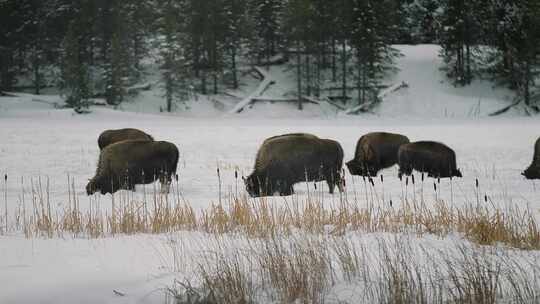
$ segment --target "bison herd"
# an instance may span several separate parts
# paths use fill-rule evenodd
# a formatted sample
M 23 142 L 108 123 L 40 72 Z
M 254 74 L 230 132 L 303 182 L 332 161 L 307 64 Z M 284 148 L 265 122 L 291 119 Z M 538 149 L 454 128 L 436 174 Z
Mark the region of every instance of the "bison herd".
M 294 193 L 293 185 L 298 182 L 317 181 L 326 181 L 332 194 L 336 186 L 343 192 L 342 168 L 344 153 L 342 147 L 337 141 L 320 138 L 314 135 L 305 133 L 291 133 L 268 138 L 262 144 L 257 153 L 253 172 L 244 179 L 246 189 L 251 197 L 270 196 L 277 192 L 281 195 L 290 195 Z M 100 153 L 95 176 L 88 182 L 86 189 L 88 196 L 98 191 L 103 194 L 115 192 L 120 189 L 134 190 L 136 184 L 147 184 L 159 180 L 163 188 L 167 190 L 176 172 L 179 154 L 176 144 L 164 141 L 154 141 L 153 137 L 138 129 L 105 130 L 98 138 Z M 357 143 L 353 160 L 345 163 L 351 175 L 374 177 L 381 170 L 399 164 L 398 176 L 411 175 L 414 170 L 425 173 L 430 177 L 439 178 L 463 177 L 457 166 L 455 152 L 443 143 L 432 141 L 422 141 L 412 142 L 404 135 L 382 132 L 374 132 L 361 136 Z M 535 144 L 533 162 L 522 174 L 528 179 L 540 179 L 540 137 Z

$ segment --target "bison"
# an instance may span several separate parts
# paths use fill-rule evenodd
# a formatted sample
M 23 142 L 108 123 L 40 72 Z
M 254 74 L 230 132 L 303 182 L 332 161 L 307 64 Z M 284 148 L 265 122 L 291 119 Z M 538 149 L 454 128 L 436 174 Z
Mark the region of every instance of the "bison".
M 401 178 L 402 174 L 411 175 L 413 169 L 422 172 L 427 172 L 429 177 L 443 178 L 456 176 L 457 177 L 462 177 L 462 173 L 457 169 L 455 152 L 450 148 L 442 143 L 430 141 L 421 141 L 417 142 L 411 143 L 401 145 L 398 150 L 399 178 Z
M 522 173 L 523 176 L 528 179 L 540 179 L 540 136 L 536 141 L 534 151 L 533 160 L 530 166 L 524 171 Z
M 341 177 L 340 173 L 344 154 L 341 146 L 338 142 L 327 139 L 322 139 L 310 134 L 295 133 L 276 136 L 266 139 L 258 150 L 253 172 L 244 180 L 247 192 L 253 197 L 272 195 L 277 191 L 281 195 L 290 195 L 294 193 L 293 184 L 303 181 L 320 181 L 325 180 L 328 184 L 330 194 L 336 185 L 342 191 Z
M 89 181 L 86 187 L 87 194 L 91 195 L 99 190 L 102 194 L 113 193 L 120 189 L 135 190 L 135 184 L 146 184 L 151 183 L 158 179 L 167 190 L 176 171 L 179 156 L 179 152 L 176 146 L 172 143 L 163 141 L 131 140 L 127 140 L 112 144 L 103 149 L 100 154 L 95 176 Z
M 98 138 L 98 145 L 101 151 L 102 150 L 109 145 L 120 141 L 127 140 L 143 140 L 152 141 L 154 140 L 152 136 L 140 130 L 132 128 L 124 128 L 122 129 L 114 129 L 106 130 L 101 133 Z
M 398 134 L 382 132 L 374 132 L 363 135 L 358 141 L 356 147 L 355 155 L 353 159 L 346 163 L 349 171 L 352 175 L 371 176 L 376 176 L 379 170 L 390 167 L 397 163 L 398 159 L 398 149 L 403 144 L 409 143 L 409 140 L 406 136 Z

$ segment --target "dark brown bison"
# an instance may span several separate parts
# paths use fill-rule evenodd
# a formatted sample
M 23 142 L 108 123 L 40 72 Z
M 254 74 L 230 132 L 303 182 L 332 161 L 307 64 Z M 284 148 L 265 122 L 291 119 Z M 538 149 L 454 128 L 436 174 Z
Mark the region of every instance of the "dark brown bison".
M 104 194 L 109 193 L 113 193 L 120 189 L 135 190 L 135 184 L 146 184 L 151 183 L 158 179 L 165 188 L 167 189 L 176 171 L 179 155 L 178 149 L 173 143 L 163 141 L 131 140 L 127 140 L 112 144 L 103 149 L 100 154 L 95 176 L 89 181 L 86 187 L 87 194 L 90 195 L 98 191 Z
M 443 178 L 446 177 L 462 177 L 461 171 L 457 169 L 455 152 L 450 148 L 442 143 L 430 141 L 420 141 L 418 142 L 410 143 L 401 145 L 398 151 L 399 177 L 401 178 L 402 174 L 411 175 L 413 169 L 418 171 L 428 173 L 429 177 Z
M 107 146 L 114 143 L 125 140 L 145 140 L 152 141 L 154 140 L 152 136 L 140 130 L 132 128 L 125 128 L 121 129 L 114 129 L 106 130 L 101 133 L 98 138 L 98 145 L 101 150 Z
M 402 144 L 409 143 L 409 139 L 404 135 L 382 132 L 373 132 L 362 136 L 358 141 L 356 147 L 355 155 L 353 159 L 346 163 L 350 173 L 353 175 L 372 176 L 376 176 L 379 170 L 390 167 L 397 163 L 398 159 L 398 149 Z
M 528 179 L 540 179 L 540 136 L 536 141 L 534 151 L 533 160 L 531 164 L 522 174 L 524 176 Z
M 244 180 L 247 192 L 253 197 L 272 195 L 277 191 L 281 195 L 290 195 L 294 192 L 293 185 L 298 182 L 305 181 L 319 181 L 326 180 L 329 187 L 329 192 L 333 193 L 335 185 L 342 191 L 340 171 L 343 159 L 343 150 L 338 142 L 327 139 L 322 139 L 310 134 L 295 133 L 271 137 L 265 140 L 257 152 L 254 171 Z

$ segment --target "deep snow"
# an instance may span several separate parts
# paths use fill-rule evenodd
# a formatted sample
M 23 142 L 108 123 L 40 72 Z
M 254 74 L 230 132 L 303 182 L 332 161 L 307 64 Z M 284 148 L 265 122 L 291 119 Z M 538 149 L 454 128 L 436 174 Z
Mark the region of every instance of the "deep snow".
M 534 140 L 539 136 L 540 124 L 538 117 L 521 117 L 513 113 L 494 118 L 485 116 L 508 103 L 510 94 L 504 90 L 492 90 L 488 82 L 478 81 L 468 88 L 453 88 L 442 74 L 436 46 L 399 46 L 404 55 L 398 62 L 401 71 L 388 79 L 389 83 L 407 82 L 410 87 L 390 94 L 374 113 L 357 116 L 345 116 L 329 105 L 307 105 L 303 112 L 295 111 L 296 105 L 280 104 L 256 104 L 239 114 L 225 114 L 242 99 L 211 97 L 215 102 L 201 99 L 190 104 L 190 109 L 177 115 L 159 114 L 159 107 L 164 107 L 160 91 L 146 91 L 132 103 L 124 105 L 121 111 L 96 107 L 88 115 L 75 115 L 72 110 L 54 108 L 53 104 L 62 102 L 57 96 L 0 97 L 0 174 L 8 174 L 7 189 L 9 223 L 13 226 L 15 210 L 21 206 L 23 190 L 28 204 L 30 184 L 39 178 L 50 181 L 50 195 L 56 209 L 61 211 L 68 201 L 68 177 L 73 178 L 81 209 L 89 208 L 90 202 L 96 202 L 106 210 L 110 208 L 110 195 L 87 197 L 84 189 L 87 179 L 93 176 L 98 155 L 97 137 L 102 130 L 110 128 L 137 127 L 159 139 L 176 143 L 181 153 L 179 166 L 180 190 L 194 208 L 204 208 L 218 200 L 218 180 L 215 169 L 220 168 L 222 177 L 222 195 L 243 190 L 242 181 L 234 178 L 235 169 L 243 176 L 250 173 L 258 146 L 266 137 L 289 132 L 307 132 L 338 140 L 345 150 L 345 161 L 352 158 L 357 139 L 363 134 L 373 131 L 388 131 L 406 134 L 412 141 L 425 139 L 442 141 L 454 149 L 464 178 L 452 180 L 453 195 L 450 194 L 450 180 L 441 180 L 440 197 L 457 205 L 476 200 L 475 179 L 480 181 L 480 196 L 487 195 L 495 205 L 529 207 L 540 220 L 540 183 L 526 180 L 519 173 L 531 162 Z M 169 238 L 181 238 L 187 253 L 197 255 L 199 244 L 210 241 L 211 237 L 195 233 L 150 236 L 146 235 L 126 236 L 94 240 L 65 238 L 26 240 L 19 232 L 11 230 L 8 236 L 0 236 L 0 303 L 163 303 L 162 289 L 172 282 L 173 278 L 187 274 L 173 266 Z M 384 170 L 384 201 L 378 200 L 379 204 L 400 203 L 405 185 L 396 178 L 397 167 Z M 269 72 L 277 84 L 265 92 L 265 96 L 282 97 L 295 81 L 280 67 L 272 67 Z M 347 175 L 347 197 L 366 204 L 362 179 Z M 245 85 L 235 95 L 248 96 L 259 85 L 256 81 L 246 78 Z M 434 246 L 451 246 L 455 240 L 419 239 Z M 294 189 L 302 199 L 313 185 L 297 184 Z M 432 180 L 428 179 L 424 187 L 426 199 L 433 198 Z M 2 212 L 6 184 L 2 183 L 0 205 Z M 338 199 L 338 194 L 326 197 L 326 203 Z M 375 188 L 382 195 L 381 182 L 377 179 Z M 288 198 L 278 198 L 272 200 L 278 205 Z M 124 297 L 113 293 L 113 289 L 128 294 Z M 406 196 L 413 196 L 410 184 Z M 135 196 L 142 196 L 140 186 Z

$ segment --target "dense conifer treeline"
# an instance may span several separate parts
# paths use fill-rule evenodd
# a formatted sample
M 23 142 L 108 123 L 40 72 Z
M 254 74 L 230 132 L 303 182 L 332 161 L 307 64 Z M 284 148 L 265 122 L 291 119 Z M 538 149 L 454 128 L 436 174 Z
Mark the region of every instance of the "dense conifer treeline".
M 540 3 L 536 0 L 334 0 L 79 0 L 2 0 L 0 6 L 0 90 L 6 91 L 31 88 L 38 95 L 43 88 L 52 86 L 60 89 L 66 97 L 68 104 L 76 108 L 84 107 L 89 97 L 102 96 L 108 104 L 117 105 L 128 97 L 130 87 L 143 78 L 142 60 L 150 55 L 158 58 L 168 111 L 195 94 L 217 94 L 227 88 L 238 88 L 241 69 L 247 65 L 269 65 L 277 63 L 287 63 L 296 76 L 296 93 L 300 109 L 302 96 L 326 97 L 353 105 L 377 102 L 378 93 L 386 85 L 383 81 L 384 74 L 395 68 L 394 61 L 399 54 L 391 45 L 398 44 L 435 43 L 441 45 L 447 76 L 458 86 L 468 85 L 475 77 L 489 77 L 514 90 L 519 99 L 532 109 L 537 109 L 538 92 L 535 81 L 538 75 L 540 44 Z

